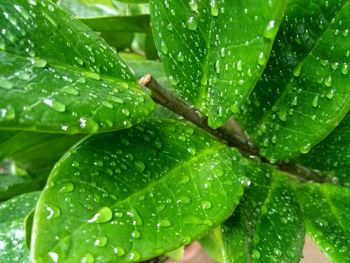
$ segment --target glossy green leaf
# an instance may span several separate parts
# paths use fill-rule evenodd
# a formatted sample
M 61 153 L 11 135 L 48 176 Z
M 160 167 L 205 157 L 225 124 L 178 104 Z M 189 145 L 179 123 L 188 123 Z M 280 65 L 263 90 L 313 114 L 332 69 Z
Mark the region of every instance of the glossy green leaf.
M 299 186 L 298 193 L 304 210 L 306 229 L 309 234 L 322 250 L 325 255 L 334 263 L 350 262 L 350 210 L 349 206 L 350 196 L 350 189 L 329 184 L 321 184 L 310 183 Z
M 74 262 L 92 260 L 96 262 L 123 262 L 142 261 L 173 250 L 205 235 L 209 229 L 220 223 L 231 214 L 243 193 L 242 177 L 245 173 L 247 162 L 243 162 L 240 154 L 235 150 L 217 142 L 203 132 L 190 125 L 177 121 L 157 119 L 152 119 L 134 128 L 113 133 L 94 136 L 87 139 L 66 154 L 64 158 L 58 162 L 49 179 L 48 184 L 41 197 L 35 214 L 32 244 L 32 254 L 37 262 L 67 261 Z
M 243 0 L 236 1 L 210 0 L 184 1 L 170 0 L 164 1 L 150 0 L 152 27 L 157 48 L 166 71 L 171 82 L 182 96 L 197 107 L 208 116 L 209 125 L 213 127 L 219 127 L 230 117 L 237 112 L 261 75 L 270 54 L 274 38 L 279 26 L 285 4 L 285 0 L 265 0 L 260 2 Z
M 81 136 L 71 136 L 51 134 L 44 134 L 32 132 L 18 132 L 0 131 L 0 160 L 5 157 L 13 162 L 11 169 L 5 169 L 4 174 L 0 174 L 0 200 L 5 199 L 18 194 L 31 191 L 40 190 L 44 185 L 48 176 L 54 165 L 60 158 L 70 147 L 81 139 Z M 18 173 L 23 170 L 23 174 Z
M 246 190 L 241 202 L 235 211 L 232 217 L 227 220 L 222 226 L 222 239 L 223 247 L 222 251 L 224 262 L 299 262 L 302 256 L 305 232 L 303 222 L 302 212 L 292 185 L 293 184 L 287 176 L 275 170 L 270 171 L 267 167 L 254 168 L 251 164 L 252 180 L 251 185 Z
M 331 177 L 335 183 L 339 182 L 344 184 L 350 186 L 350 115 L 349 113 L 343 120 L 340 124 L 329 136 L 316 146 L 310 150 L 308 154 L 301 157 L 296 160 L 308 168 L 316 169 L 324 172 Z
M 149 27 L 150 19 L 149 15 L 140 15 L 136 16 L 113 16 L 97 18 L 89 18 L 81 19 L 81 21 L 95 31 L 103 33 L 118 32 L 139 32 L 144 33 L 150 31 L 150 25 Z
M 243 125 L 253 140 L 260 148 L 263 155 L 273 161 L 285 159 L 302 153 L 306 153 L 334 129 L 350 109 L 350 94 L 348 86 L 349 79 L 350 51 L 350 34 L 348 34 L 350 19 L 350 3 L 345 0 L 325 0 L 315 1 L 293 0 L 288 2 L 284 21 L 276 39 L 271 58 L 261 80 L 257 85 L 239 117 Z
M 34 207 L 36 203 L 39 196 L 39 192 L 35 192 L 16 197 L 0 204 L 0 258 L 2 263 L 11 263 L 15 262 L 28 263 L 30 262 L 29 257 L 29 252 L 26 243 L 25 223 L 25 219 L 29 213 L 30 214 Z
M 0 41 L 0 117 L 0 126 L 3 128 L 48 131 L 58 133 L 88 133 L 113 130 L 124 128 L 139 122 L 153 111 L 154 105 L 150 98 L 142 92 L 132 75 L 113 49 L 107 46 L 104 41 L 87 27 L 47 0 L 41 1 L 13 0 L 0 3 L 0 8 L 4 14 L 0 19 L 0 25 L 3 29 Z

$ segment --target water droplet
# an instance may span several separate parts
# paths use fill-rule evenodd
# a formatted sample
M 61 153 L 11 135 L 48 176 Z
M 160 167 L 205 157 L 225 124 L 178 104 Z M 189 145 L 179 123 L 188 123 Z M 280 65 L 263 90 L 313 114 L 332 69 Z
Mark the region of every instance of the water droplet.
M 330 76 L 327 78 L 326 79 L 324 83 L 327 87 L 331 87 L 333 82 L 332 77 Z
M 259 55 L 258 60 L 258 64 L 262 66 L 264 66 L 266 63 L 267 59 L 264 53 L 265 52 L 260 52 Z
M 43 100 L 44 105 L 45 104 L 54 110 L 58 112 L 64 112 L 66 111 L 66 107 L 65 104 L 62 103 L 58 101 L 54 100 L 50 98 L 47 98 Z
M 113 246 L 113 251 L 116 255 L 121 257 L 121 256 L 125 255 L 125 252 L 123 248 L 119 246 L 115 246 L 114 248 Z
M 159 220 L 157 224 L 157 228 L 166 227 L 170 227 L 172 225 L 170 221 L 167 219 L 161 219 L 163 220 Z
M 336 90 L 335 89 L 331 89 L 327 94 L 328 95 L 326 95 L 328 99 L 332 99 L 334 96 L 336 92 Z
M 14 86 L 14 84 L 10 81 L 5 78 L 1 77 L 0 78 L 0 88 L 7 89 L 12 89 Z
M 188 18 L 187 23 L 187 28 L 190 30 L 196 30 L 198 25 L 196 20 L 195 17 L 192 16 Z
M 136 262 L 140 260 L 141 259 L 141 255 L 139 254 L 140 253 L 134 250 L 131 250 L 128 254 L 128 255 L 127 259 L 131 261 Z
M 104 106 L 107 108 L 112 109 L 114 108 L 113 104 L 110 103 L 106 101 L 103 101 L 102 104 Z
M 190 148 L 187 148 L 187 150 L 190 154 L 194 156 L 196 153 L 196 149 L 192 147 L 188 147 Z
M 0 119 L 7 120 L 11 120 L 15 119 L 16 115 L 15 109 L 10 105 L 5 108 L 0 108 Z
M 136 230 L 132 232 L 131 235 L 132 238 L 137 238 L 135 239 L 140 238 L 141 235 L 139 231 Z
M 81 117 L 79 120 L 79 124 L 80 128 L 84 129 L 92 133 L 94 133 L 98 131 L 99 127 L 97 123 L 93 119 L 84 117 Z
M 210 0 L 210 12 L 212 16 L 218 16 L 219 12 L 218 3 L 217 5 L 217 0 Z
M 274 252 L 277 257 L 281 257 L 282 255 L 282 251 L 280 249 L 276 248 L 275 247 Z
M 68 193 L 73 191 L 74 189 L 74 185 L 71 183 L 67 183 L 63 185 L 63 186 L 59 191 L 59 193 Z
M 65 86 L 62 90 L 63 92 L 67 94 L 76 96 L 79 95 L 79 91 L 73 87 L 71 86 Z
M 161 41 L 160 45 L 160 49 L 163 54 L 167 54 L 168 53 L 168 49 L 164 41 Z
M 312 106 L 315 108 L 317 108 L 319 104 L 319 95 L 317 95 L 313 98 L 312 102 Z
M 297 64 L 297 66 L 295 66 L 293 70 L 293 74 L 295 77 L 299 77 L 301 73 L 302 67 L 302 63 L 298 63 L 300 64 Z
M 193 12 L 197 12 L 198 11 L 198 7 L 197 0 L 190 0 L 189 4 L 190 8 Z
M 206 200 L 205 200 L 201 202 L 201 205 L 202 209 L 210 209 L 212 206 L 211 202 Z
M 99 247 L 103 247 L 107 245 L 108 241 L 107 237 L 103 236 L 101 236 L 96 239 L 94 245 L 95 243 L 95 246 Z
M 82 258 L 81 258 L 80 262 L 83 263 L 93 263 L 95 260 L 93 255 L 89 253 L 87 254 Z
M 104 223 L 108 222 L 112 219 L 113 215 L 111 209 L 108 207 L 102 207 L 102 208 L 98 210 L 98 211 L 92 218 L 87 221 L 90 223 Z
M 132 224 L 135 225 L 143 225 L 143 221 L 141 217 L 139 215 L 136 210 L 132 208 L 133 209 L 130 209 L 127 213 L 127 215 L 133 219 L 133 220 Z
M 179 52 L 177 56 L 177 61 L 182 62 L 184 61 L 184 56 L 182 52 Z
M 94 72 L 84 72 L 84 76 L 87 78 L 90 78 L 96 80 L 100 80 L 101 78 L 101 77 L 98 73 Z
M 265 27 L 264 36 L 265 38 L 270 39 L 274 37 L 278 29 L 277 25 L 276 27 L 276 21 L 274 20 L 270 20 L 268 24 L 266 28 Z
M 145 170 L 145 166 L 144 162 L 140 161 L 136 161 L 134 162 L 135 168 L 136 170 L 141 173 Z
M 37 68 L 43 68 L 47 65 L 47 61 L 43 60 L 44 59 L 34 58 L 32 61 L 33 66 Z
M 53 252 L 49 252 L 48 254 L 49 256 L 53 261 L 54 262 L 58 262 L 59 256 L 57 253 Z
M 242 60 L 239 60 L 236 65 L 236 67 L 238 71 L 242 71 L 243 69 L 243 64 Z
M 192 201 L 191 200 L 188 196 L 181 196 L 177 199 L 177 203 L 188 204 Z
M 240 180 L 240 182 L 243 186 L 248 187 L 251 185 L 251 180 L 247 177 L 242 177 Z
M 261 258 L 260 257 L 260 252 L 256 250 L 253 250 L 252 253 L 252 258 L 257 259 Z
M 301 153 L 306 154 L 310 151 L 311 147 L 311 144 L 307 144 L 307 145 L 301 147 L 300 150 Z
M 347 75 L 349 72 L 349 64 L 345 63 L 342 65 L 342 66 L 341 70 L 342 74 Z
M 46 209 L 48 213 L 47 217 L 46 217 L 48 220 L 58 218 L 60 215 L 60 209 L 58 207 L 54 206 L 50 205 L 52 206 L 47 206 Z

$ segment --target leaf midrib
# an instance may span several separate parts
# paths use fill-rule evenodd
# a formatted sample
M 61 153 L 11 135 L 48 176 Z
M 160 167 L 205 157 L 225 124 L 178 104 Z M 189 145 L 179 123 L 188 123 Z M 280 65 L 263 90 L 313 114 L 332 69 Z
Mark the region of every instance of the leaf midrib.
M 150 182 L 145 188 L 140 191 L 135 192 L 133 193 L 129 196 L 121 200 L 120 200 L 110 207 L 110 208 L 114 208 L 123 203 L 129 203 L 130 205 L 130 199 L 135 196 L 139 195 L 151 188 L 155 185 L 162 183 L 169 177 L 171 177 L 174 172 L 179 169 L 189 164 L 194 160 L 198 159 L 203 156 L 210 153 L 223 149 L 226 149 L 226 145 L 218 144 L 213 147 L 205 148 L 201 153 L 194 156 L 192 156 L 186 161 L 174 166 L 169 172 L 158 180 L 156 181 Z M 91 224 L 89 223 L 84 223 L 75 228 L 74 230 L 70 231 L 70 235 L 68 235 L 61 239 L 60 240 L 52 249 L 53 250 L 54 250 L 61 244 L 70 237 L 78 230 L 86 225 Z
M 93 74 L 97 74 L 100 76 L 100 80 L 116 83 L 133 83 L 135 87 L 134 89 L 137 89 L 138 85 L 136 85 L 136 81 L 134 84 L 133 81 L 132 82 L 133 78 L 129 80 L 122 79 L 118 79 L 115 77 L 109 75 L 103 74 L 96 72 L 94 72 L 86 68 L 80 67 L 73 67 L 67 64 L 61 63 L 56 63 L 58 62 L 52 63 L 50 60 L 43 57 L 37 57 L 33 58 L 24 56 L 18 54 L 14 54 L 5 50 L 2 50 L 1 52 L 20 59 L 24 61 L 29 62 L 30 59 L 41 59 L 46 61 L 48 66 L 53 68 L 57 68 L 57 69 L 69 71 L 76 74 L 91 80 L 97 80 L 93 78 L 92 78 L 87 75 L 84 74 L 88 73 Z M 119 88 L 121 88 L 128 89 L 123 87 L 118 87 Z M 130 74 L 131 78 L 133 75 Z
M 258 132 L 265 123 L 268 122 L 269 116 L 270 116 L 272 112 L 273 106 L 278 105 L 282 100 L 284 94 L 288 93 L 289 89 L 288 90 L 288 86 L 292 83 L 291 80 L 294 77 L 291 74 L 291 78 L 285 86 L 286 86 L 285 90 L 282 92 L 276 101 L 270 108 L 268 112 L 269 113 L 264 114 L 264 117 L 260 119 L 260 121 L 255 126 L 259 128 L 255 128 L 251 134 L 252 138 L 253 136 L 256 140 Z M 310 50 L 296 65 L 303 64 L 305 61 L 310 55 L 322 40 L 323 40 L 322 37 L 327 30 L 328 30 L 331 25 L 331 24 L 330 20 L 329 22 L 318 38 L 315 42 L 313 46 Z M 350 3 L 350 1 L 346 1 L 343 5 L 339 7 L 339 8 L 335 13 L 334 18 L 336 18 L 342 13 L 342 9 L 348 4 Z M 278 126 L 282 127 L 281 125 Z

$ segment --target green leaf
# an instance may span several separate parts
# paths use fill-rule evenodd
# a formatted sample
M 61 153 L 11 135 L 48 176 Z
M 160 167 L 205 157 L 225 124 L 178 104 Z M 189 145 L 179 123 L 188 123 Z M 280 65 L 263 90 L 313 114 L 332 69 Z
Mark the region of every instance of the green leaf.
M 261 154 L 273 161 L 285 159 L 308 151 L 330 133 L 338 124 L 350 109 L 350 94 L 348 86 L 349 79 L 350 51 L 350 34 L 348 35 L 348 21 L 350 21 L 350 5 L 348 1 L 330 0 L 313 1 L 293 0 L 288 2 L 284 21 L 276 39 L 271 58 L 262 77 L 243 109 L 242 113 L 238 116 L 246 130 L 261 150 Z
M 350 211 L 349 207 L 350 193 L 350 189 L 329 184 L 324 184 L 308 183 L 300 186 L 298 190 L 298 195 L 302 204 L 305 216 L 306 230 L 312 238 L 322 250 L 325 255 L 333 262 L 350 262 Z
M 222 225 L 223 253 L 224 262 L 299 262 L 302 256 L 305 232 L 303 222 L 302 212 L 293 188 L 292 187 L 293 182 L 285 175 L 275 170 L 270 171 L 270 168 L 264 167 L 257 168 L 251 165 L 252 178 L 252 182 L 249 188 L 247 188 L 241 202 L 232 216 Z
M 59 159 L 70 147 L 81 139 L 81 136 L 73 136 L 50 134 L 44 134 L 32 132 L 17 132 L 1 131 L 0 134 L 1 139 L 0 144 L 0 159 L 5 158 L 13 162 L 12 169 L 7 169 L 4 174 L 0 174 L 0 200 L 5 199 L 18 194 L 31 191 L 40 190 L 45 183 L 48 176 L 54 165 Z M 25 171 L 24 175 L 20 176 L 18 171 Z M 4 137 L 8 140 L 3 140 Z
M 1 128 L 46 131 L 58 133 L 88 133 L 115 130 L 127 127 L 139 122 L 154 110 L 154 105 L 150 98 L 142 92 L 132 75 L 113 49 L 107 46 L 104 41 L 87 27 L 47 0 L 41 1 L 30 1 L 20 0 L 0 3 L 0 9 L 6 14 L 0 18 L 0 27 L 6 29 L 0 39 L 0 108 L 0 124 Z
M 168 76 L 172 84 L 182 96 L 197 107 L 208 116 L 209 125 L 215 128 L 220 126 L 230 117 L 239 110 L 261 75 L 271 51 L 273 41 L 281 20 L 285 4 L 285 0 L 268 0 L 260 1 L 258 6 L 254 0 L 225 1 L 219 0 L 178 1 L 174 0 L 163 1 L 155 0 L 150 0 L 152 25 L 156 45 Z
M 23 262 L 24 263 L 30 262 L 29 257 L 29 252 L 27 248 L 26 241 L 26 236 L 25 229 L 26 231 L 25 220 L 29 213 L 30 214 L 34 207 L 36 203 L 39 196 L 39 192 L 35 192 L 16 197 L 0 204 L 0 254 L 1 262 L 4 263 Z
M 103 33 L 120 32 L 133 32 L 146 33 L 150 31 L 150 25 L 149 27 L 150 19 L 150 15 L 138 15 L 136 16 L 114 16 L 95 18 L 87 18 L 81 19 L 81 21 L 95 31 Z
M 97 262 L 119 262 L 142 261 L 171 251 L 205 235 L 209 229 L 220 223 L 230 215 L 243 193 L 241 178 L 245 173 L 246 163 L 241 161 L 242 157 L 237 151 L 214 140 L 202 131 L 182 122 L 170 120 L 152 119 L 132 129 L 90 137 L 66 154 L 64 158 L 58 162 L 39 201 L 34 220 L 34 227 L 32 243 L 32 254 L 37 262 L 52 262 L 56 258 L 62 261 L 68 260 L 74 262 L 93 259 Z
M 114 2 L 130 3 L 138 4 L 147 3 L 150 1 L 148 0 L 114 0 Z
M 325 139 L 320 143 L 310 150 L 308 154 L 301 157 L 296 160 L 308 168 L 316 169 L 321 171 L 332 177 L 333 181 L 336 183 L 338 182 L 345 183 L 345 185 L 350 186 L 350 180 L 349 176 L 350 172 L 350 135 L 349 137 L 350 129 L 350 114 L 348 114 L 336 129 Z
M 120 4 L 114 5 L 114 1 L 110 0 L 57 0 L 57 4 L 72 14 L 80 18 L 89 17 L 114 16 L 112 15 L 125 15 L 127 11 L 127 6 Z

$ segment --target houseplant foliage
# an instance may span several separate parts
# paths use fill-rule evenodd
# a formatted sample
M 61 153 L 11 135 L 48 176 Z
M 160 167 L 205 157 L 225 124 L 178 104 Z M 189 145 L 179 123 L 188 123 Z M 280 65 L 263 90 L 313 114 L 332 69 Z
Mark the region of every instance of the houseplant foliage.
M 0 235 L 0 257 L 2 262 L 141 262 L 163 256 L 198 239 L 217 262 L 300 262 L 305 234 L 308 233 L 332 262 L 350 262 L 350 195 L 348 174 L 350 170 L 349 119 L 350 3 L 344 0 L 288 0 L 236 1 L 212 0 L 166 1 L 106 0 L 55 1 L 45 0 L 10 0 L 0 2 Z M 237 128 L 232 129 L 233 118 L 245 132 L 237 134 Z M 153 74 L 142 79 L 143 89 L 136 80 L 147 74 Z M 154 102 L 165 106 L 174 112 L 170 112 Z M 156 46 L 161 63 L 156 57 Z

